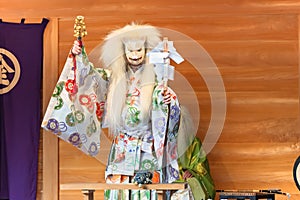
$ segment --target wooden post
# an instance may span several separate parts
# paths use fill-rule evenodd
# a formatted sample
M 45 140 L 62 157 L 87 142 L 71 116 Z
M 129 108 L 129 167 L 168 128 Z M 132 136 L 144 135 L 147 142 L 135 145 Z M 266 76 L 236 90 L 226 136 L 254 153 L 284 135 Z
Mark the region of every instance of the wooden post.
M 51 18 L 46 28 L 44 36 L 44 57 L 43 80 L 43 114 L 44 114 L 48 105 L 51 96 L 58 78 L 58 18 Z M 42 131 L 43 143 L 43 200 L 58 200 L 59 196 L 58 190 L 59 188 L 58 173 L 58 138 L 50 132 L 44 130 Z

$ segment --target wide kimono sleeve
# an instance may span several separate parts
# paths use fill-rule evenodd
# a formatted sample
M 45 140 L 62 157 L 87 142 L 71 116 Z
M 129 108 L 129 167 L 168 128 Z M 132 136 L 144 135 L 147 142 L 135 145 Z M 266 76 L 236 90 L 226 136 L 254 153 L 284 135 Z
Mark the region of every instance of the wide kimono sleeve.
M 108 77 L 106 70 L 95 68 L 89 61 L 83 46 L 81 55 L 74 55 L 70 53 L 66 61 L 62 72 L 56 85 L 42 122 L 42 128 L 43 128 L 51 132 L 63 140 L 73 145 L 88 155 L 95 156 L 99 153 L 101 126 L 105 104 L 108 81 Z
M 169 88 L 171 96 L 171 101 L 169 105 L 163 103 L 163 95 L 164 86 L 160 85 L 154 89 L 153 96 L 152 122 L 152 128 L 154 140 L 154 147 L 158 161 L 159 168 L 163 171 L 162 176 L 163 182 L 167 183 L 171 183 L 175 181 L 179 178 L 179 169 L 177 161 L 178 156 L 177 151 L 177 139 L 179 123 L 180 115 L 180 109 L 179 102 L 176 95 L 174 91 Z

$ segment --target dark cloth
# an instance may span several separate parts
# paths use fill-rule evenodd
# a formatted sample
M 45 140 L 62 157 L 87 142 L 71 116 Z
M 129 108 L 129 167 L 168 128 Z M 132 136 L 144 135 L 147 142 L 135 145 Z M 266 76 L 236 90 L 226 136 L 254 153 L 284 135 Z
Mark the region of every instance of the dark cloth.
M 1 69 L 0 90 L 0 134 L 1 138 L 0 145 L 0 171 L 0 199 L 19 200 L 36 200 L 36 195 L 38 160 L 38 153 L 40 129 L 40 112 L 41 106 L 40 102 L 41 96 L 40 97 L 42 75 L 43 55 L 43 32 L 49 20 L 43 19 L 41 23 L 24 23 L 24 19 L 19 23 L 13 23 L 0 21 L 0 65 Z

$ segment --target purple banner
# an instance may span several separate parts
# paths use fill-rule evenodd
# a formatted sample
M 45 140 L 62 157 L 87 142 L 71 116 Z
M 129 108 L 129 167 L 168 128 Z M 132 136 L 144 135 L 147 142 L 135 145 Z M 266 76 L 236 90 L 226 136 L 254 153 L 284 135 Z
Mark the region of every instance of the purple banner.
M 40 129 L 41 93 L 42 68 L 43 64 L 43 34 L 48 21 L 47 19 L 43 19 L 41 23 L 27 23 L 22 19 L 21 23 L 13 23 L 0 21 L 0 65 L 1 69 L 0 86 L 0 135 L 1 139 L 0 144 L 0 199 L 19 200 L 35 200 L 36 198 L 38 163 L 38 153 Z

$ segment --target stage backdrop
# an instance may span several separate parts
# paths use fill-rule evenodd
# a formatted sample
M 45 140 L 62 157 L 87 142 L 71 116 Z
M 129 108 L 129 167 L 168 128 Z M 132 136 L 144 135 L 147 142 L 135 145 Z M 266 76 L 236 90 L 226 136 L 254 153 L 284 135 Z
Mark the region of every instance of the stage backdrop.
M 61 0 L 47 1 L 29 0 L 24 3 L 19 0 L 2 0 L 0 4 L 0 17 L 7 21 L 20 20 L 21 16 L 27 17 L 26 21 L 40 18 L 45 16 L 50 19 L 45 32 L 47 46 L 45 46 L 45 72 L 43 92 L 43 106 L 47 106 L 53 90 L 74 40 L 73 33 L 74 20 L 77 15 L 85 16 L 88 34 L 84 39 L 88 53 L 101 42 L 107 33 L 132 21 L 136 21 L 174 30 L 183 33 L 195 40 L 204 47 L 218 67 L 225 85 L 227 101 L 226 119 L 222 133 L 217 143 L 208 155 L 212 176 L 218 189 L 256 189 L 279 188 L 292 194 L 291 200 L 300 200 L 300 193 L 293 179 L 293 165 L 300 152 L 299 78 L 300 42 L 300 0 L 262 0 L 242 1 L 230 0 L 226 1 L 212 0 L 163 1 L 159 0 L 144 1 L 78 0 Z M 82 197 L 81 191 L 59 191 L 59 184 L 79 182 L 104 182 L 104 175 L 105 165 L 100 163 L 96 160 L 88 157 L 69 144 L 63 141 L 57 142 L 57 137 L 45 131 L 41 135 L 44 139 L 40 162 L 40 179 L 37 199 L 52 200 L 74 200 Z M 203 140 L 210 123 L 211 111 L 210 96 L 206 89 L 206 83 L 193 67 L 187 67 L 184 63 L 176 69 L 188 79 L 194 89 L 199 101 L 200 117 L 200 124 L 198 135 Z M 102 191 L 95 191 L 96 199 L 103 199 Z M 287 200 L 286 196 L 277 195 L 275 200 Z
M 20 23 L 13 23 L 5 22 L 0 20 L 0 65 L 1 69 L 0 82 L 0 151 L 0 199 L 19 200 L 36 200 L 37 175 L 38 169 L 38 154 L 40 125 L 40 111 L 41 107 L 40 102 L 41 97 L 40 94 L 41 88 L 43 56 L 43 32 L 49 20 L 43 19 L 41 23 L 34 23 L 27 24 L 23 18 Z

